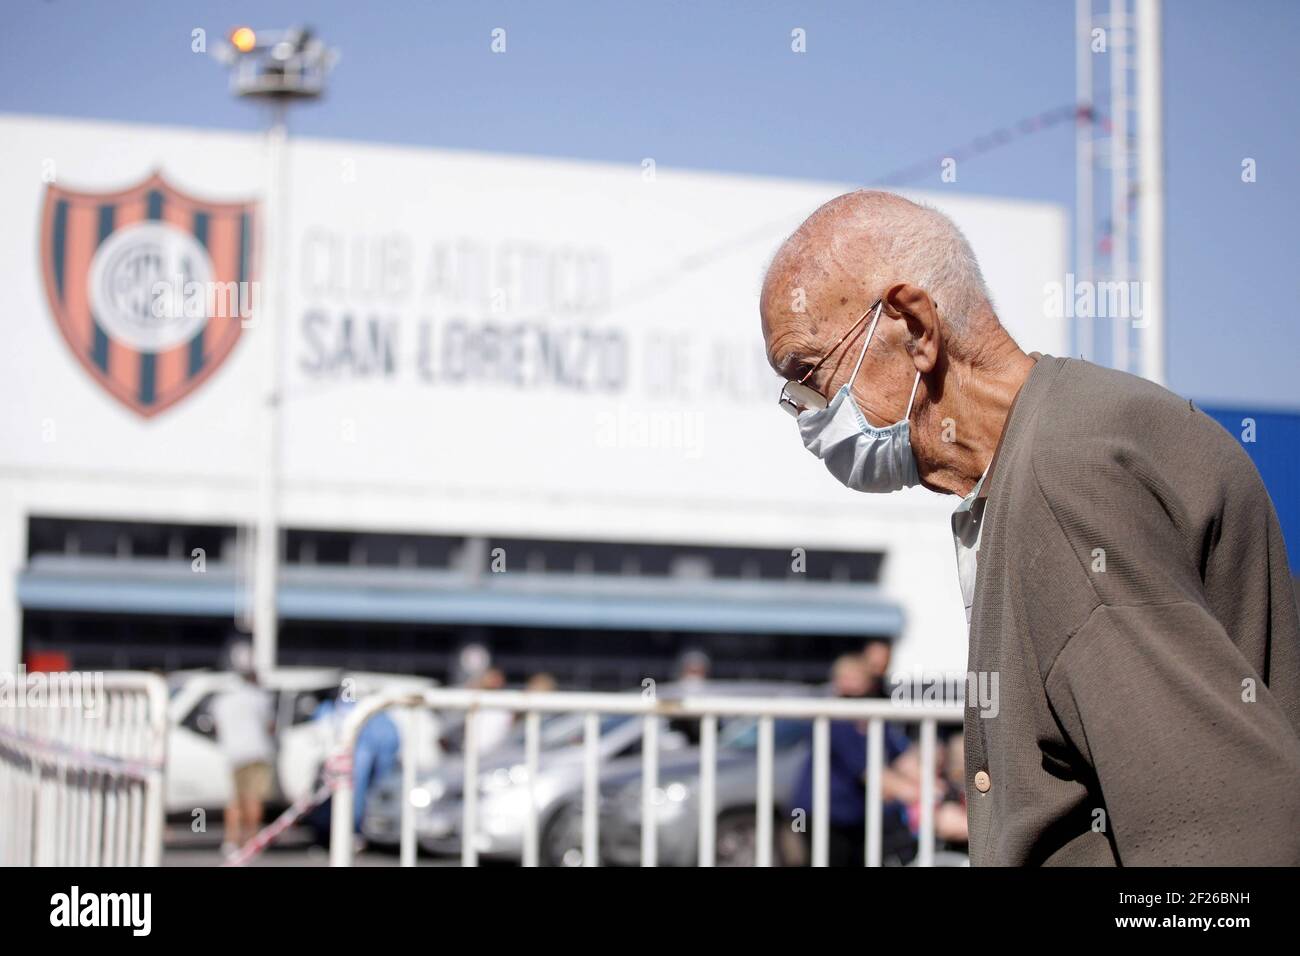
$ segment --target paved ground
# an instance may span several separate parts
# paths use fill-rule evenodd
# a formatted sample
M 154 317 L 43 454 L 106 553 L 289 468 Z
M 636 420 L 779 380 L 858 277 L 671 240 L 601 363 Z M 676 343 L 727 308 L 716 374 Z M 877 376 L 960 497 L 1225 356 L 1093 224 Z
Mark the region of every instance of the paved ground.
M 218 825 L 205 833 L 194 833 L 185 825 L 169 824 L 166 831 L 162 862 L 163 866 L 219 866 L 222 862 L 220 850 L 222 828 Z M 310 833 L 306 830 L 293 828 L 284 833 L 276 843 L 248 864 L 252 866 L 329 866 L 328 849 L 314 844 Z M 367 849 L 356 855 L 354 866 L 399 866 L 399 857 L 396 850 Z M 436 858 L 421 854 L 416 862 L 421 866 L 459 866 L 459 859 Z

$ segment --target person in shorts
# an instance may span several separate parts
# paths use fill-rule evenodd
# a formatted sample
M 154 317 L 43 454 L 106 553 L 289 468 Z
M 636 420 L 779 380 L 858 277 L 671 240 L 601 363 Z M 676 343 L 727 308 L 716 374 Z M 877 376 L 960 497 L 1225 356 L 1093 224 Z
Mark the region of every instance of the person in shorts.
M 238 681 L 229 689 L 218 694 L 212 706 L 217 741 L 232 770 L 232 795 L 225 809 L 222 853 L 228 856 L 256 834 L 262 825 L 264 805 L 272 793 L 274 748 L 272 733 L 273 713 L 269 694 L 260 686 L 253 666 L 251 646 L 244 642 L 232 646 L 230 653 L 231 668 L 238 676 Z

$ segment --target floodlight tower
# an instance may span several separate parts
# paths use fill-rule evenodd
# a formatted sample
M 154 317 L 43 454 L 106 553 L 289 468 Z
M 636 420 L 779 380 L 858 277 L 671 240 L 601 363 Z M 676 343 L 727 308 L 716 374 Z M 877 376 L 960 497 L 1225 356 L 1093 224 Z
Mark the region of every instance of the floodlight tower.
M 288 194 L 287 112 L 291 104 L 318 99 L 323 94 L 326 77 L 338 59 L 337 51 L 328 48 L 306 26 L 274 31 L 257 31 L 244 25 L 230 32 L 227 43 L 217 44 L 213 55 L 230 69 L 230 84 L 233 94 L 270 105 L 265 201 L 266 215 L 261 231 L 264 241 L 260 279 L 262 290 L 250 328 L 265 331 L 266 346 L 264 350 L 261 467 L 253 575 L 253 644 L 257 672 L 265 675 L 275 667 L 278 655 L 278 574 L 280 559 L 279 491 L 281 464 L 280 428 L 283 401 L 281 355 L 285 325 L 288 320 L 285 295 L 289 236 L 287 228 Z
M 1162 102 L 1161 24 L 1160 0 L 1076 0 L 1077 167 L 1075 276 L 1078 282 L 1093 282 L 1098 311 L 1075 319 L 1076 347 L 1086 358 L 1140 374 L 1162 385 L 1165 380 L 1164 300 L 1164 208 Z M 1119 316 L 1101 310 L 1101 304 L 1128 303 Z

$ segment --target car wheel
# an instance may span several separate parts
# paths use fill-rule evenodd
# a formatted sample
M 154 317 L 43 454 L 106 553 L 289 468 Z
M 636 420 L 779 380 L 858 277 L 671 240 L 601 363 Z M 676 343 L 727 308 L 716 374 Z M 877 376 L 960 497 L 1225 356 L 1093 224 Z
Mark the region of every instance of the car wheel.
M 749 809 L 728 812 L 721 816 L 716 825 L 715 865 L 719 867 L 751 867 L 755 865 L 757 854 L 757 832 L 755 811 Z M 780 838 L 781 834 L 774 822 L 772 862 L 774 866 L 785 866 L 785 852 Z
M 564 806 L 554 813 L 543 829 L 539 850 L 539 862 L 544 866 L 580 867 L 583 863 L 581 815 L 572 806 Z

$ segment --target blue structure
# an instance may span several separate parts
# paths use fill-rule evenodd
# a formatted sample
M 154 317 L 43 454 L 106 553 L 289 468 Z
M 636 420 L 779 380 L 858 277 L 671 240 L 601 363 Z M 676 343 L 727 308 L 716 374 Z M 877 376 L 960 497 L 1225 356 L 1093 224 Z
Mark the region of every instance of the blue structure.
M 1245 408 L 1204 408 L 1205 413 L 1216 420 L 1241 443 L 1256 465 L 1272 498 L 1288 547 L 1288 554 L 1293 575 L 1300 577 L 1300 412 L 1267 411 Z M 1252 441 L 1243 441 L 1249 422 L 1254 424 Z

